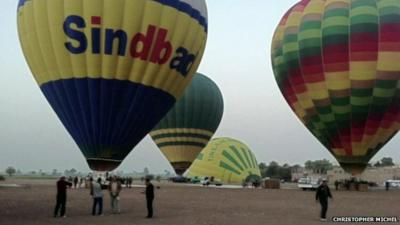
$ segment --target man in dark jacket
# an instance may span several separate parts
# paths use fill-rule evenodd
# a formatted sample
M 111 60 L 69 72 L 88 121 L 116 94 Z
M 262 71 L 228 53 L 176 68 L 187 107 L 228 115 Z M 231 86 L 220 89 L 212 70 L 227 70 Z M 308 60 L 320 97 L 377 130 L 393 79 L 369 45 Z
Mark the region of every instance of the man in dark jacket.
M 72 183 L 66 181 L 64 176 L 57 181 L 57 200 L 54 212 L 54 217 L 57 217 L 60 210 L 60 216 L 62 217 L 66 217 L 65 214 L 66 208 L 67 190 L 68 187 L 72 187 Z
M 149 178 L 146 178 L 145 180 L 146 188 L 145 192 L 146 196 L 147 206 L 148 213 L 147 218 L 152 218 L 153 214 L 153 206 L 152 206 L 154 198 L 154 187 L 152 183 L 151 183 Z
M 318 203 L 318 199 L 321 205 L 321 213 L 320 217 L 321 221 L 327 221 L 326 216 L 326 215 L 328 208 L 328 198 L 331 198 L 332 200 L 332 196 L 326 180 L 323 180 L 321 185 L 317 188 L 316 195 L 316 200 Z

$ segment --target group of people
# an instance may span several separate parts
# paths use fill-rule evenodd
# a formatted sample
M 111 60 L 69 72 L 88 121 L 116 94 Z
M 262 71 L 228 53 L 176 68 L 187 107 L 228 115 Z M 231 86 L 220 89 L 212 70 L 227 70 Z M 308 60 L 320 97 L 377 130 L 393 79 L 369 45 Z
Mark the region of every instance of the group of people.
M 91 177 L 89 178 L 90 184 L 90 194 L 93 199 L 92 215 L 94 216 L 98 215 L 103 216 L 103 199 L 104 195 L 103 190 L 107 189 L 109 193 L 110 197 L 111 207 L 112 213 L 119 214 L 120 212 L 119 202 L 120 198 L 120 193 L 122 189 L 122 184 L 121 179 L 115 176 L 112 176 L 109 181 L 108 185 L 104 185 L 100 177 L 95 180 Z M 66 179 L 63 175 L 57 182 L 57 192 L 56 205 L 54 211 L 54 217 L 66 217 L 66 209 L 67 193 L 67 189 L 73 187 L 73 185 L 76 187 L 74 179 L 74 184 Z M 153 216 L 154 187 L 149 178 L 145 179 L 146 188 L 145 192 L 146 196 L 147 207 L 148 213 L 147 218 L 152 218 Z M 131 187 L 131 182 L 125 185 L 128 187 Z
M 83 184 L 85 184 L 85 188 L 88 188 L 90 185 L 91 179 L 90 181 L 91 176 L 89 175 L 85 177 L 79 176 L 68 176 L 68 178 L 66 178 L 67 181 L 73 184 L 72 188 L 81 188 Z M 122 185 L 128 188 L 132 188 L 133 181 L 133 177 L 118 177 L 118 179 Z
M 369 183 L 369 182 L 354 178 L 350 179 L 338 180 L 336 180 L 334 184 L 335 185 L 335 189 L 338 190 L 340 189 L 349 190 L 353 189 L 358 191 L 359 189 L 360 191 L 360 185 L 363 184 L 367 184 L 368 186 L 373 185 L 375 184 L 373 183 Z
M 121 177 L 120 180 L 122 185 L 125 185 L 125 187 L 130 188 L 132 188 L 133 178 L 131 177 Z
M 103 185 L 101 177 L 95 181 L 90 177 L 90 193 L 93 199 L 92 215 L 103 215 L 103 196 L 104 198 L 103 190 L 107 188 L 110 195 L 111 207 L 112 213 L 120 213 L 119 201 L 120 197 L 120 193 L 122 189 L 122 183 L 120 179 L 115 176 L 112 176 L 108 185 Z M 61 177 L 57 182 L 57 198 L 56 205 L 54 211 L 54 217 L 59 217 L 57 216 L 65 217 L 66 209 L 67 191 L 68 187 L 72 187 L 73 183 L 67 181 L 65 177 Z M 317 202 L 319 202 L 321 206 L 321 213 L 320 215 L 321 221 L 327 221 L 326 216 L 328 208 L 328 199 L 333 198 L 330 189 L 327 184 L 327 180 L 323 180 L 321 184 L 317 189 L 315 198 Z M 147 218 L 152 218 L 153 216 L 154 187 L 150 181 L 147 177 L 145 180 L 146 187 L 145 191 L 148 215 L 147 214 Z

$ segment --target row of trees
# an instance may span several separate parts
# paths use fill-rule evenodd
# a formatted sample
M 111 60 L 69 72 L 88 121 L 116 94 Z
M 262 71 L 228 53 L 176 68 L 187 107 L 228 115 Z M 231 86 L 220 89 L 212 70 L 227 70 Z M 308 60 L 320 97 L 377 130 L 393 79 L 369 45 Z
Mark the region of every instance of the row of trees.
M 385 167 L 394 166 L 395 164 L 392 158 L 388 157 L 385 157 L 383 158 L 379 161 L 374 164 L 375 167 Z
M 69 177 L 69 176 L 73 177 L 78 176 L 82 176 L 86 175 L 82 173 L 73 168 L 68 170 L 68 169 L 63 171 L 65 172 L 60 172 L 56 169 L 53 169 L 52 172 L 48 172 L 48 173 L 41 171 L 43 170 L 36 171 L 32 171 L 28 173 L 25 174 L 29 175 L 33 175 L 48 176 L 58 177 L 62 175 Z M 9 166 L 5 171 L 7 175 L 11 177 L 17 174 L 18 175 L 22 175 L 22 172 L 19 170 L 14 169 L 16 168 Z M 147 167 L 145 167 L 142 172 L 139 172 L 133 171 L 132 175 L 136 177 L 145 177 L 149 175 L 152 175 Z M 168 177 L 172 176 L 171 172 L 167 170 L 164 170 L 164 174 L 161 175 L 167 177 Z M 124 172 L 122 171 L 118 171 L 113 174 L 115 174 L 119 176 L 124 176 Z
M 321 174 L 325 174 L 330 170 L 333 168 L 333 164 L 328 160 L 324 159 L 323 160 L 319 160 L 313 161 L 310 160 L 306 161 L 305 165 L 305 169 L 306 169 L 313 172 L 314 173 Z
M 292 166 L 288 164 L 280 165 L 277 162 L 273 161 L 268 165 L 264 163 L 260 163 L 259 166 L 260 171 L 263 178 L 267 177 L 277 179 L 288 181 L 292 181 L 292 172 L 296 172 L 303 168 L 301 166 L 297 164 Z M 328 170 L 332 169 L 333 168 L 333 164 L 327 160 L 323 159 L 325 160 L 307 161 L 305 164 L 305 168 L 310 171 L 312 171 L 315 173 L 326 174 Z
M 277 162 L 273 161 L 267 165 L 264 163 L 260 163 L 259 166 L 260 171 L 263 178 L 269 177 L 270 178 L 278 179 L 287 181 L 291 181 L 293 172 L 299 172 L 303 167 L 296 165 L 292 166 L 288 164 L 280 165 Z M 311 171 L 318 174 L 327 174 L 328 171 L 332 169 L 334 165 L 328 160 L 325 159 L 321 160 L 317 160 L 313 161 L 309 160 L 305 162 L 304 167 L 307 171 Z M 383 167 L 394 166 L 395 164 L 392 158 L 388 157 L 384 157 L 373 165 L 373 166 L 378 167 Z M 368 165 L 372 167 L 373 164 Z
M 65 170 L 64 173 L 58 172 L 57 168 L 56 170 L 55 168 L 51 173 L 51 174 L 46 173 L 41 170 L 37 171 L 32 171 L 27 174 L 32 175 L 40 175 L 44 176 L 46 175 L 59 176 L 63 175 L 68 176 L 74 176 L 78 174 L 78 171 L 75 169 L 73 168 L 69 170 Z M 19 170 L 14 169 L 16 168 L 9 166 L 11 167 L 6 168 L 5 173 L 11 177 L 16 174 L 21 174 L 23 173 Z
M 295 172 L 302 168 L 300 165 L 296 165 L 292 166 L 288 164 L 281 165 L 273 160 L 268 166 L 264 163 L 260 163 L 259 167 L 262 177 L 267 177 L 285 180 L 286 181 L 290 181 L 292 176 L 292 172 Z M 309 171 L 320 174 L 325 174 L 333 168 L 333 164 L 328 160 L 325 159 L 313 161 L 309 160 L 305 162 L 304 168 Z M 383 167 L 394 166 L 395 164 L 392 158 L 388 157 L 384 157 L 373 165 L 373 166 L 378 167 Z M 72 168 L 72 169 L 64 171 L 63 175 L 68 176 L 75 176 L 80 174 L 76 169 Z M 5 171 L 10 177 L 17 173 L 21 173 L 21 172 L 10 166 Z M 151 175 L 149 170 L 146 166 L 142 172 L 134 172 L 135 175 L 140 175 L 144 176 Z M 51 174 L 53 176 L 60 176 L 63 174 L 54 168 Z M 47 175 L 40 170 L 39 172 L 33 171 L 30 173 L 33 175 Z M 171 174 L 169 171 L 165 170 L 165 176 L 169 177 Z M 118 173 L 123 175 L 123 170 Z M 372 163 L 368 166 L 372 167 Z
M 264 179 L 266 177 L 278 179 L 287 181 L 291 181 L 292 173 L 292 168 L 297 166 L 300 167 L 299 165 L 293 166 L 293 167 L 287 164 L 285 164 L 282 166 L 280 166 L 277 162 L 273 161 L 267 166 L 265 163 L 260 163 L 259 166 L 261 174 L 261 175 Z

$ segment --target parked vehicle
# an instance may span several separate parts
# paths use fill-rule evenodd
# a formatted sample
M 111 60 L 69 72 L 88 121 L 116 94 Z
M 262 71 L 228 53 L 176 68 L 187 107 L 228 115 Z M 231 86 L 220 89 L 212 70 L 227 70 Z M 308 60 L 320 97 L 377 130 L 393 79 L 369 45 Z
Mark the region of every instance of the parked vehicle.
M 196 184 L 201 183 L 201 179 L 198 177 L 194 177 L 192 178 L 191 179 L 191 183 Z
M 388 182 L 389 182 L 390 187 L 395 188 L 400 188 L 400 180 L 387 180 L 384 184 L 385 187 L 387 181 Z
M 224 184 L 221 181 L 217 180 L 213 177 L 205 177 L 201 182 L 202 185 L 205 186 L 215 185 L 216 186 L 221 186 Z
M 316 179 L 309 177 L 303 177 L 305 178 L 300 178 L 298 181 L 298 188 L 299 188 L 305 191 L 308 190 L 316 190 L 318 187 L 320 183 L 320 179 Z
M 175 183 L 186 183 L 190 182 L 190 179 L 182 176 L 177 176 L 170 179 L 170 180 Z

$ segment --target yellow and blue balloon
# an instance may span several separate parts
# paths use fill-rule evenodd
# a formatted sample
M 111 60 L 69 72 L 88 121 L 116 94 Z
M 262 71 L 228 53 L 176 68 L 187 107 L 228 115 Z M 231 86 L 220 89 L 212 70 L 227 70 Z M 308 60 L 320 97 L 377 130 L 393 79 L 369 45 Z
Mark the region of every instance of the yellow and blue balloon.
M 29 66 L 44 95 L 83 153 L 91 169 L 99 171 L 109 171 L 115 169 L 129 153 L 167 113 L 181 96 L 190 82 L 202 58 L 207 38 L 207 12 L 205 0 L 20 0 L 18 6 L 18 28 L 21 45 Z

